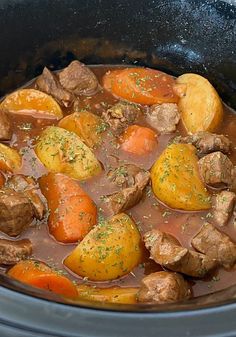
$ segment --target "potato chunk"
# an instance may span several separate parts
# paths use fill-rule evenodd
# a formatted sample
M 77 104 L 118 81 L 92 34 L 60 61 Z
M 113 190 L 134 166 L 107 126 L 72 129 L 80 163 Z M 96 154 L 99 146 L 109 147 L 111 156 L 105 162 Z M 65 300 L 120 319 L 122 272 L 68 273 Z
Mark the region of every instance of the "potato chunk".
M 106 130 L 106 125 L 101 118 L 90 112 L 86 111 L 77 112 L 72 114 L 65 117 L 59 122 L 58 126 L 72 132 L 76 133 L 83 140 L 85 144 L 91 148 L 100 143 L 101 139 L 101 132 Z
M 82 284 L 80 284 L 77 288 L 79 295 L 79 299 L 84 300 L 113 303 L 132 304 L 136 303 L 136 296 L 139 289 L 140 288 L 130 287 L 121 287 L 99 288 L 90 286 Z
M 63 116 L 61 109 L 58 103 L 49 95 L 38 90 L 32 89 L 22 89 L 14 92 L 6 97 L 0 105 L 0 108 L 13 112 L 17 113 L 28 114 L 38 113 L 44 115 L 52 115 L 61 119 Z
M 87 235 L 64 261 L 64 264 L 75 273 L 83 277 L 96 281 L 103 281 L 112 280 L 127 274 L 140 262 L 142 254 L 141 237 L 139 232 L 135 224 L 129 216 L 123 213 L 120 213 L 109 220 L 100 222 L 95 228 L 90 231 Z
M 20 168 L 22 164 L 22 159 L 20 155 L 16 150 L 9 147 L 8 146 L 1 143 L 0 144 L 0 170 L 13 172 L 19 169 L 21 169 Z
M 55 126 L 50 126 L 43 131 L 37 142 L 35 149 L 36 154 L 40 160 L 50 172 L 63 173 L 73 178 L 80 180 L 87 179 L 97 174 L 101 171 L 101 166 L 91 150 L 86 146 L 76 134 Z
M 207 131 L 212 132 L 216 130 L 220 125 L 222 121 L 223 117 L 223 107 L 220 99 L 216 91 L 209 81 L 203 77 L 196 74 L 188 73 L 184 74 L 177 78 L 177 84 L 184 85 L 186 90 L 184 96 L 183 94 L 178 103 L 179 108 L 181 113 L 181 117 L 186 129 L 187 129 L 188 133 L 195 133 L 199 131 Z
M 180 209 L 191 211 L 207 209 L 211 207 L 209 195 L 200 177 L 198 170 L 198 159 L 195 153 L 197 148 L 189 144 L 172 144 L 167 147 L 153 166 L 151 172 L 151 178 L 153 191 L 157 198 L 159 199 L 171 208 Z

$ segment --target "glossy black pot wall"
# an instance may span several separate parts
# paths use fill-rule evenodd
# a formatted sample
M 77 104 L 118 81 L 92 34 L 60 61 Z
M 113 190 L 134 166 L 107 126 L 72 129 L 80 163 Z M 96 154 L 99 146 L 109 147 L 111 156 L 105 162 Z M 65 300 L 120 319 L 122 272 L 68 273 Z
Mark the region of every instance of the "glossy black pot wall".
M 4 95 L 40 73 L 45 65 L 56 70 L 65 66 L 72 60 L 77 58 L 87 63 L 122 63 L 144 65 L 159 68 L 176 75 L 186 72 L 196 72 L 208 77 L 228 104 L 236 109 L 236 1 L 192 0 L 117 0 L 0 0 L 0 94 Z M 88 303 L 70 304 L 57 298 L 18 284 L 0 274 L 0 336 L 28 337 L 47 336 L 115 337 L 190 336 L 236 336 L 236 301 L 236 286 L 219 293 L 177 305 L 161 306 L 129 306 L 105 305 L 99 310 L 99 305 Z

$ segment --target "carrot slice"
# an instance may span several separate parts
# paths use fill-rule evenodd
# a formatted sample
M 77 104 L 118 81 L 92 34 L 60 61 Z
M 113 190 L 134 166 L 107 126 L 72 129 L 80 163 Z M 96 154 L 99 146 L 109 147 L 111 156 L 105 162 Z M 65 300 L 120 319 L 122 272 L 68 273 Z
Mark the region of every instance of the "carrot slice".
M 14 266 L 8 271 L 8 275 L 22 282 L 30 285 L 35 287 L 50 291 L 63 296 L 71 298 L 76 298 L 78 294 L 77 290 L 74 284 L 66 277 L 58 274 L 45 264 L 41 262 L 37 261 L 29 260 L 25 260 L 18 263 Z
M 103 81 L 104 88 L 111 92 L 115 95 L 132 102 L 150 105 L 154 104 L 169 103 L 178 103 L 178 97 L 174 90 L 175 83 L 175 79 L 171 76 L 164 73 L 160 71 L 147 68 L 127 68 L 125 69 L 116 71 L 112 71 L 105 74 Z
M 127 128 L 121 137 L 121 147 L 124 151 L 135 154 L 136 155 L 144 155 L 154 150 L 154 149 L 157 144 L 157 140 L 156 138 L 157 136 L 155 132 L 149 128 L 136 125 L 132 125 Z
M 38 90 L 34 89 L 20 89 L 10 94 L 1 102 L 0 107 L 1 109 L 5 109 L 10 111 L 14 113 L 30 115 L 37 113 L 37 117 L 48 115 L 56 116 L 54 117 L 58 118 L 62 118 L 63 114 L 61 109 L 58 103 L 49 95 Z
M 103 84 L 104 88 L 108 91 L 112 91 L 112 89 L 114 85 L 117 80 L 117 75 L 118 75 L 123 71 L 121 70 L 115 70 L 111 71 L 108 71 L 103 78 Z
M 97 222 L 97 210 L 95 205 L 91 198 L 85 193 L 76 180 L 62 174 L 49 173 L 48 175 L 44 176 L 40 179 L 40 184 L 41 190 L 48 202 L 48 206 L 50 210 L 50 213 L 48 221 L 49 230 L 56 240 L 65 243 L 73 243 L 82 240 Z
M 42 176 L 39 181 L 40 187 L 42 192 L 46 198 L 50 203 L 50 208 L 56 209 L 58 206 L 58 200 L 65 198 L 69 198 L 69 197 L 77 195 L 81 196 L 86 194 L 77 182 L 73 179 L 63 174 L 59 173 L 49 173 L 49 174 Z
M 96 208 L 90 197 L 86 196 L 75 196 L 64 200 L 58 207 L 58 211 L 52 216 L 49 225 L 50 232 L 56 239 L 58 241 L 66 243 L 71 243 L 79 241 L 77 240 L 82 240 L 89 231 L 96 223 Z

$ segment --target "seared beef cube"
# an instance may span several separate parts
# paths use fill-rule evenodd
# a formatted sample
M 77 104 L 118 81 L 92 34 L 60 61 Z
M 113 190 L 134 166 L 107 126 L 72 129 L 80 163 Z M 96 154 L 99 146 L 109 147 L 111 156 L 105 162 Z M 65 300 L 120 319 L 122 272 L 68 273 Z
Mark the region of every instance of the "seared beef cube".
M 8 113 L 3 110 L 0 110 L 0 140 L 10 140 L 12 137 L 12 133 L 13 133 L 10 122 L 9 118 L 7 114 Z
M 0 264 L 9 265 L 15 264 L 24 259 L 28 258 L 32 253 L 32 244 L 30 240 L 26 239 L 21 240 L 17 241 L 13 241 L 2 239 L 0 239 Z
M 234 206 L 236 198 L 236 196 L 234 192 L 227 191 L 223 191 L 218 194 L 214 200 L 213 209 L 213 216 L 216 223 L 220 226 L 225 226 L 227 223 L 233 211 Z
M 16 236 L 18 235 L 31 224 L 34 216 L 34 211 L 31 203 L 29 199 L 21 192 L 17 192 L 13 190 L 7 189 L 2 189 L 0 192 L 0 231 L 4 232 L 10 236 Z
M 161 104 L 158 104 L 152 105 L 149 112 L 147 116 L 147 120 L 152 127 L 156 129 L 159 133 L 164 134 L 170 133 L 175 131 L 176 130 L 176 126 L 179 122 L 180 118 L 180 113 L 179 113 L 177 104 L 173 103 L 165 103 Z
M 33 178 L 24 176 L 22 175 L 14 175 L 8 180 L 7 185 L 10 188 L 18 192 L 23 192 L 26 197 L 28 197 L 32 204 L 34 210 L 34 214 L 37 219 L 41 220 L 46 212 L 46 208 L 44 203 L 41 199 L 38 193 L 38 188 L 36 183 Z
M 104 119 L 115 133 L 118 134 L 122 133 L 126 127 L 134 123 L 138 116 L 140 112 L 140 108 L 136 104 L 125 102 L 119 102 L 113 106 L 103 113 L 103 117 Z
M 124 211 L 134 206 L 141 200 L 143 192 L 144 191 L 136 186 L 134 187 L 126 188 L 122 190 L 107 197 L 106 196 L 106 201 L 108 208 L 111 212 L 112 215 L 114 215 Z
M 215 268 L 217 264 L 214 259 L 202 254 L 187 249 L 181 246 L 177 239 L 173 236 L 155 229 L 148 232 L 144 234 L 144 240 L 146 248 L 150 251 L 150 258 L 162 266 L 170 270 L 183 273 L 190 276 L 197 277 L 203 277 L 209 272 Z
M 150 174 L 149 172 L 144 170 L 133 164 L 128 164 L 126 165 L 122 165 L 119 167 L 108 172 L 108 176 L 109 180 L 117 186 L 123 188 L 132 187 L 137 183 L 141 182 L 142 180 L 146 181 L 147 178 L 149 181 Z
M 225 234 L 216 229 L 213 225 L 209 223 L 205 223 L 202 227 L 197 235 L 193 238 L 191 243 L 194 248 L 200 252 L 205 254 L 211 259 L 217 260 L 219 264 L 223 265 L 224 267 L 229 268 L 235 264 L 236 260 L 236 244 Z
M 30 189 L 36 188 L 36 184 L 33 178 L 24 176 L 19 174 L 15 175 L 13 175 L 13 176 L 9 178 L 6 184 L 7 187 L 13 189 L 18 192 L 21 192 L 26 191 Z
M 191 297 L 191 289 L 189 285 L 180 274 L 175 273 L 171 272 L 161 271 L 150 274 L 142 279 L 140 289 L 137 295 L 137 300 L 140 302 L 149 302 L 164 303 L 168 303 L 180 301 Z
M 47 68 L 45 67 L 42 74 L 37 78 L 36 83 L 38 89 L 54 97 L 60 104 L 65 106 L 66 107 L 70 106 L 74 99 L 72 94 L 68 91 L 64 89 L 60 83 L 58 78 L 57 75 L 52 72 Z
M 229 187 L 233 190 L 236 190 L 236 166 L 234 166 L 232 173 L 232 178 L 233 182 L 232 180 L 232 185 Z
M 123 176 L 122 174 L 122 179 L 119 180 L 119 174 L 117 170 L 113 171 L 113 174 L 110 173 L 110 177 L 116 184 L 118 183 L 122 186 L 129 186 L 122 189 L 121 191 L 114 193 L 106 198 L 106 200 L 108 207 L 111 211 L 113 215 L 117 214 L 126 210 L 132 207 L 138 203 L 142 197 L 144 189 L 148 183 L 150 178 L 150 173 L 137 167 L 134 165 L 129 165 L 118 168 L 121 169 L 122 167 Z
M 34 213 L 35 218 L 41 220 L 42 220 L 46 212 L 46 208 L 44 203 L 39 196 L 37 191 L 34 189 L 26 191 L 25 190 L 25 194 L 29 199 L 30 200 L 33 207 Z
M 96 93 L 98 89 L 98 81 L 96 77 L 92 71 L 86 66 L 78 61 L 72 61 L 69 66 L 62 70 L 59 74 L 59 80 L 62 86 L 67 90 L 71 92 L 76 95 L 88 95 L 88 96 Z
M 234 178 L 234 167 L 232 163 L 228 157 L 221 152 L 215 152 L 205 156 L 198 161 L 200 173 L 205 183 L 211 186 L 216 187 L 226 187 L 232 185 Z
M 186 137 L 181 138 L 180 141 L 184 143 L 188 143 L 192 144 L 198 149 L 199 153 L 203 154 L 207 154 L 212 152 L 219 151 L 227 154 L 230 150 L 231 146 L 231 142 L 228 138 L 223 135 L 219 135 L 208 132 L 205 132 L 201 131 L 203 132 L 198 132 L 192 135 L 190 135 Z
M 140 172 L 137 173 L 134 178 L 134 186 L 137 186 L 138 188 L 143 190 L 145 188 L 149 181 L 150 177 L 150 172 L 143 169 L 138 168 L 140 169 Z

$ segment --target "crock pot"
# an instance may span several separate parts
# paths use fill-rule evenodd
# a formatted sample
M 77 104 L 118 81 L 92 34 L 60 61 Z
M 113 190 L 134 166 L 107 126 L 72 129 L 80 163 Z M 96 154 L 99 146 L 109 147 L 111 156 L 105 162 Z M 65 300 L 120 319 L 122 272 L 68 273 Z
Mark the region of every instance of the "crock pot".
M 60 0 L 0 0 L 0 95 L 7 93 L 39 74 L 45 65 L 56 70 L 66 66 L 72 59 L 78 59 L 88 64 L 131 64 L 154 67 L 175 75 L 185 72 L 196 72 L 205 76 L 212 82 L 225 102 L 236 110 L 236 1 L 195 0 Z M 198 336 L 236 336 L 236 286 L 205 296 L 181 303 L 168 305 L 125 305 L 84 302 L 75 303 L 64 300 L 54 295 L 31 288 L 0 274 L 0 337 L 29 337 L 47 336 L 62 337 L 107 337 Z

